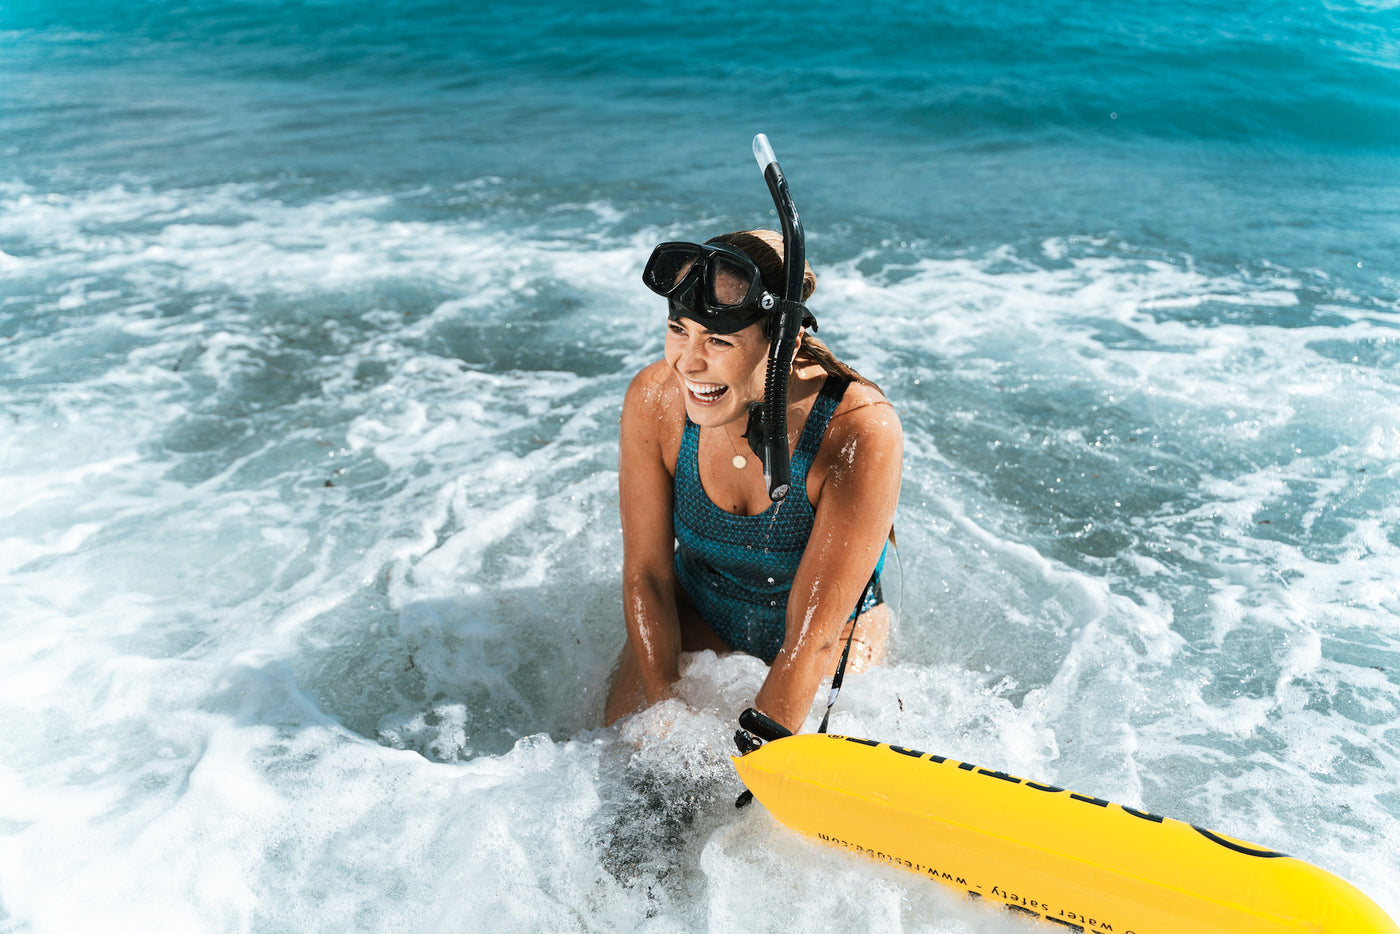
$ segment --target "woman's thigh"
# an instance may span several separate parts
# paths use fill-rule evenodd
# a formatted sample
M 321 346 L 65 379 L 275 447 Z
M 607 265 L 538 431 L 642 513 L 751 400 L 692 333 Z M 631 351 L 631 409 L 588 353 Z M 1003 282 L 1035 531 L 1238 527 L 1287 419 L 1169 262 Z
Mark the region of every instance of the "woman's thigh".
M 677 611 L 681 629 L 683 651 L 694 652 L 709 649 L 720 655 L 735 651 L 732 647 L 728 646 L 701 616 L 682 589 L 677 586 L 676 593 Z

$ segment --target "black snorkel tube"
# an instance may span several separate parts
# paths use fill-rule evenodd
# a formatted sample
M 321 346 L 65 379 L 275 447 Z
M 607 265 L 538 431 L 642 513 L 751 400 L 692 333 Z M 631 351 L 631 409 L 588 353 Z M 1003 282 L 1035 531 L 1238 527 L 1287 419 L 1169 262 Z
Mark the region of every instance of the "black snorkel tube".
M 786 411 L 789 372 L 802 326 L 810 316 L 801 299 L 805 272 L 805 241 L 800 219 L 785 178 L 766 136 L 760 133 L 754 137 L 753 152 L 762 171 L 780 219 L 784 244 L 784 293 L 770 317 L 770 344 L 763 402 L 751 404 L 746 438 L 762 465 L 770 499 L 778 503 L 785 498 L 791 485 Z

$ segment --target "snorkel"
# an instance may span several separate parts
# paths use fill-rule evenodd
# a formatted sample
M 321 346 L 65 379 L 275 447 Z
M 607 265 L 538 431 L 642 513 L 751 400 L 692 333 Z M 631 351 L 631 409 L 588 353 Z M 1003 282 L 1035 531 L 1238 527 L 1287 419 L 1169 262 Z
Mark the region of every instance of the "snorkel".
M 789 372 L 803 323 L 809 314 L 801 300 L 805 269 L 805 243 L 801 222 L 784 175 L 765 134 L 760 133 L 754 137 L 753 151 L 765 179 L 781 222 L 783 240 L 784 292 L 770 316 L 770 343 L 763 401 L 751 403 L 746 438 L 761 462 L 770 499 L 778 503 L 786 497 L 791 486 L 787 423 L 787 400 Z

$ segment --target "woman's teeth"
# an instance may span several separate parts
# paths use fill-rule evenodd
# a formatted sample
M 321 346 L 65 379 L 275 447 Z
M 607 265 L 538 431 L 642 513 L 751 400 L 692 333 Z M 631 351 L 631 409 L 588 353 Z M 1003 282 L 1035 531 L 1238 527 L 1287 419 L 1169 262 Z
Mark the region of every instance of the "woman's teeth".
M 712 403 L 718 400 L 727 390 L 727 386 L 715 384 L 697 383 L 686 381 L 686 385 L 690 392 L 701 401 L 707 403 Z

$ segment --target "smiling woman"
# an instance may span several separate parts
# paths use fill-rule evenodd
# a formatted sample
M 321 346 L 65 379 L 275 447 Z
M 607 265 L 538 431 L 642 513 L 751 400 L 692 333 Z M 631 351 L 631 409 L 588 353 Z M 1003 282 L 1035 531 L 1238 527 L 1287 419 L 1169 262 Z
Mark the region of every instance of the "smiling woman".
M 775 30 L 767 10 L 713 2 L 468 4 L 443 0 L 0 0 L 0 316 L 0 931 L 525 931 L 827 932 L 873 927 L 985 933 L 1019 928 L 916 877 L 800 842 L 753 811 L 735 821 L 732 716 L 757 696 L 770 668 L 747 652 L 682 654 L 678 698 L 597 730 L 624 638 L 618 494 L 619 417 L 629 381 L 664 352 L 667 301 L 635 281 L 656 243 L 778 224 L 742 149 L 766 127 L 795 177 L 820 288 L 810 298 L 828 344 L 888 394 L 904 427 L 898 542 L 880 580 L 898 625 L 881 668 L 848 680 L 830 730 L 891 740 L 1254 839 L 1349 878 L 1400 918 L 1400 363 L 1399 8 L 1390 0 L 972 3 L 855 4 L 816 0 Z M 702 410 L 664 363 L 637 384 L 626 422 L 627 611 L 654 644 L 724 578 L 689 530 L 734 530 L 750 591 L 782 578 L 753 526 L 772 521 L 742 420 L 694 430 L 695 456 L 678 457 L 686 425 L 758 394 L 700 367 L 691 378 L 728 396 Z M 818 566 L 844 438 L 856 437 L 861 475 L 893 486 L 893 461 L 871 468 L 862 417 L 892 410 L 856 381 L 777 518 L 817 506 L 775 630 L 797 641 L 811 581 L 843 566 L 839 630 L 877 561 L 886 506 L 866 508 L 843 562 Z M 810 432 L 812 340 L 802 339 L 793 369 L 792 431 Z M 668 617 L 643 585 L 651 572 L 670 582 Z M 677 323 L 715 331 L 701 304 Z
M 634 377 L 624 402 L 620 445 L 620 502 L 624 548 L 624 611 L 628 634 L 605 715 L 610 722 L 669 695 L 678 677 L 683 651 L 747 652 L 772 666 L 753 704 L 795 732 L 806 718 L 822 677 L 833 673 L 837 650 L 848 637 L 853 640 L 852 664 L 860 668 L 881 659 L 891 623 L 878 586 L 900 484 L 902 432 L 892 407 L 878 388 L 842 363 L 815 337 L 803 329 L 788 365 L 786 409 L 793 495 L 773 503 L 758 460 L 744 456 L 750 407 L 762 400 L 784 270 L 783 239 L 773 231 L 748 231 L 719 236 L 703 244 L 665 243 L 656 248 L 643 276 L 647 285 L 670 301 L 665 354 Z M 815 290 L 815 274 L 806 266 L 801 300 Z M 815 320 L 805 313 L 802 324 L 815 328 Z

